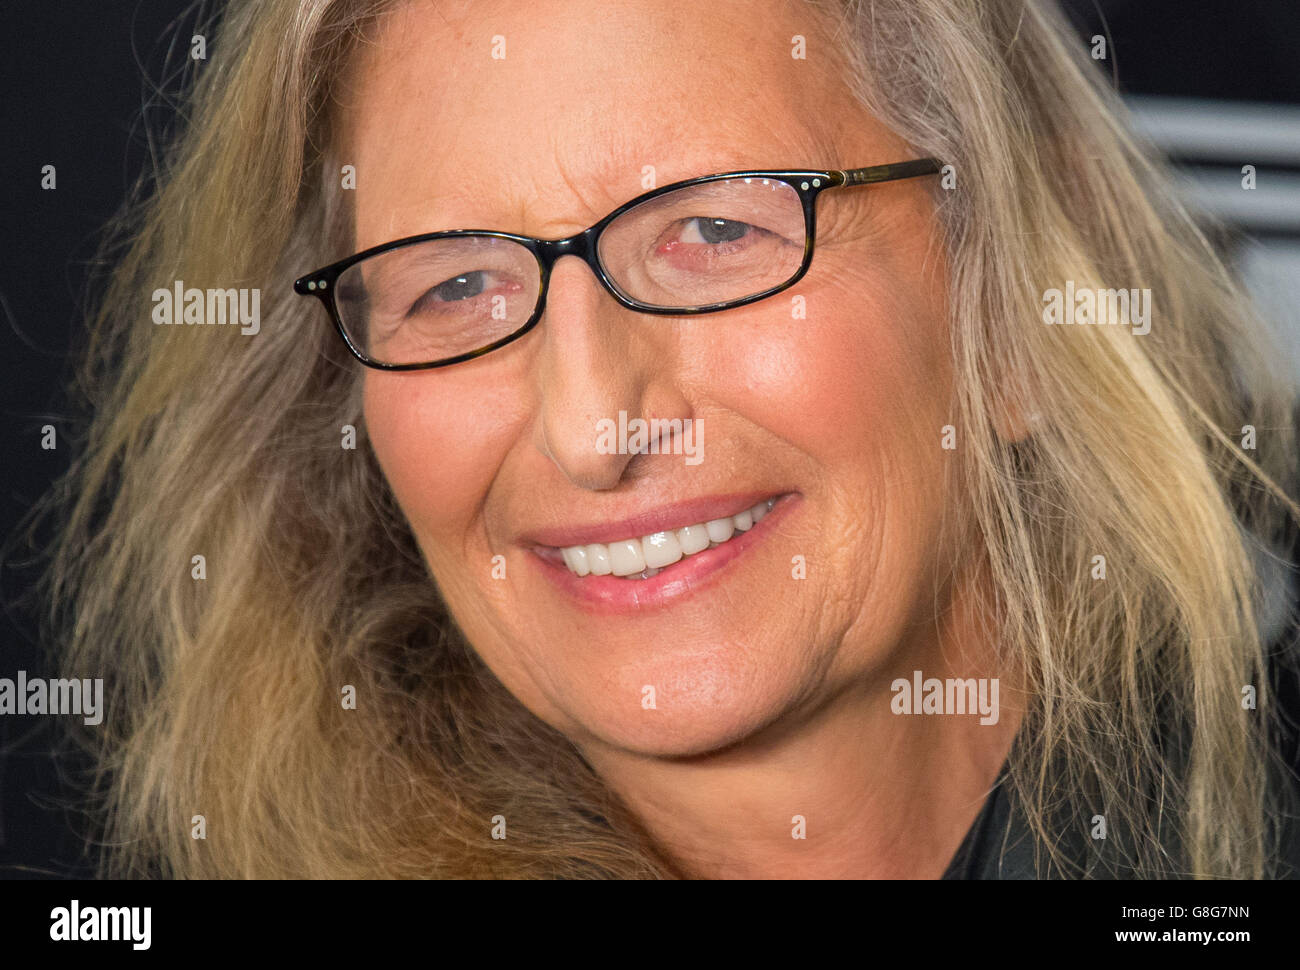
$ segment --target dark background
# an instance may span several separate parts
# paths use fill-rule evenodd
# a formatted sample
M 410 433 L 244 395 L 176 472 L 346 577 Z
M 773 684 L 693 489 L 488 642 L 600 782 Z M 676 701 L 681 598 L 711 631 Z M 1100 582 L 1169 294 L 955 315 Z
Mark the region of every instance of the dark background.
M 78 425 L 60 395 L 96 281 L 91 263 L 100 233 L 137 177 L 148 168 L 151 149 L 146 132 L 163 130 L 172 120 L 171 100 L 201 8 L 164 0 L 6 0 L 0 23 L 0 130 L 6 141 L 0 156 L 0 209 L 4 225 L 0 269 L 0 542 L 10 540 L 0 571 L 0 677 L 53 675 L 39 650 L 33 609 L 19 599 L 35 577 L 35 559 L 43 543 L 12 545 L 15 530 L 28 510 L 67 466 L 66 434 Z M 1065 5 L 1078 26 L 1082 44 L 1095 33 L 1109 34 L 1108 59 L 1098 64 L 1127 93 L 1300 104 L 1300 3 L 1290 0 L 1071 0 Z M 82 768 L 74 759 L 51 759 L 56 718 L 0 716 L 0 877 L 90 874 L 64 803 L 70 794 L 66 778 Z M 57 428 L 61 446 L 52 452 L 40 448 L 40 427 L 48 422 Z M 41 167 L 57 166 L 57 189 L 41 190 Z M 209 32 L 208 62 L 221 52 Z

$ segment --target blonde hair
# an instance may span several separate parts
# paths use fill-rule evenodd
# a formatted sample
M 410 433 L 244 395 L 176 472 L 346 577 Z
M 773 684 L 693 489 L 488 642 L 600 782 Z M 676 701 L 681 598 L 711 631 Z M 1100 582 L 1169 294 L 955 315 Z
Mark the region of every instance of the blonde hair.
M 219 23 L 220 48 L 191 92 L 188 120 L 150 195 L 132 204 L 118 230 L 127 242 L 94 321 L 81 384 L 94 417 L 54 501 L 63 526 L 44 588 L 68 674 L 106 677 L 107 719 L 89 738 L 98 768 L 92 790 L 105 874 L 213 877 L 662 876 L 675 873 L 570 743 L 511 698 L 454 630 L 366 440 L 358 373 L 313 305 L 290 294 L 289 280 L 338 253 L 337 167 L 330 160 L 333 85 L 388 4 L 337 0 L 236 0 Z M 1026 673 L 1032 703 L 1012 754 L 1008 790 L 1034 833 L 1044 872 L 1090 874 L 1070 861 L 1094 814 L 1107 816 L 1110 848 L 1134 875 L 1255 876 L 1269 874 L 1277 810 L 1265 734 L 1271 704 L 1252 604 L 1255 575 L 1239 526 L 1269 537 L 1293 508 L 1279 472 L 1293 460 L 1288 391 L 1272 372 L 1242 294 L 1119 120 L 1122 109 L 1072 49 L 1052 7 L 1022 0 L 825 0 L 815 6 L 836 18 L 858 97 L 918 151 L 951 163 L 956 188 L 934 192 L 951 264 L 951 324 L 965 480 L 994 580 L 1000 651 Z M 262 331 L 250 341 L 230 327 L 158 327 L 150 322 L 150 294 L 181 279 L 187 287 L 261 287 Z M 1041 293 L 1070 280 L 1087 287 L 1150 287 L 1158 314 L 1144 337 L 1115 326 L 1044 327 Z M 1022 441 L 1009 444 L 995 432 L 997 410 L 1009 402 L 1042 415 Z M 1231 438 L 1246 423 L 1260 428 L 1260 452 L 1248 456 Z M 508 840 L 487 837 L 493 815 L 511 820 Z M 1258 687 L 1259 711 L 1242 709 L 1242 686 Z M 343 425 L 357 428 L 357 450 L 339 449 Z M 193 556 L 206 557 L 207 582 L 189 578 Z M 1095 555 L 1104 555 L 1110 578 L 1091 578 Z M 343 686 L 356 688 L 357 710 L 342 709 Z M 200 814 L 208 837 L 191 837 Z

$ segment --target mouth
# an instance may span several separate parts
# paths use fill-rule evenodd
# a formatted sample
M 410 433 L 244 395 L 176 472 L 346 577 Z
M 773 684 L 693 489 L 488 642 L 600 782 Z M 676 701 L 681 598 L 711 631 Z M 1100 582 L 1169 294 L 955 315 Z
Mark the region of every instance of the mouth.
M 610 575 L 633 581 L 643 581 L 654 577 L 664 569 L 683 559 L 720 546 L 757 525 L 775 505 L 777 495 L 733 515 L 642 536 L 622 539 L 611 542 L 569 546 L 560 549 L 562 559 L 571 572 L 580 577 Z
M 728 503 L 737 510 L 719 515 L 718 503 L 711 503 L 713 517 L 702 516 L 700 509 L 689 508 L 667 515 L 680 521 L 641 535 L 628 535 L 602 541 L 588 529 L 587 541 L 568 541 L 565 545 L 534 543 L 531 548 L 553 582 L 585 602 L 596 607 L 642 608 L 660 603 L 700 587 L 706 579 L 760 541 L 798 499 L 797 493 L 776 493 L 754 500 L 753 496 Z M 631 531 L 614 525 L 602 532 Z

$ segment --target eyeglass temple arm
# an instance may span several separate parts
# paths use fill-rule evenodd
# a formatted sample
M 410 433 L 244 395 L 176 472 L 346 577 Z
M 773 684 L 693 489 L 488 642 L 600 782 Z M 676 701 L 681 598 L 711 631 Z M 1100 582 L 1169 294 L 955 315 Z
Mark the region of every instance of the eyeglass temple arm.
M 841 173 L 844 177 L 842 185 L 847 186 L 867 184 L 909 178 L 931 174 L 938 174 L 942 169 L 940 161 L 934 158 L 924 158 L 857 169 L 846 170 Z

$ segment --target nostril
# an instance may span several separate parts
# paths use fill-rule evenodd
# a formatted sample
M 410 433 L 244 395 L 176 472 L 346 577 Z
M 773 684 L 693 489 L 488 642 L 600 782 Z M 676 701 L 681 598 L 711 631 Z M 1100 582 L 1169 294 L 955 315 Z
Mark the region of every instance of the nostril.
M 602 453 L 598 446 L 597 419 L 584 418 L 561 405 L 548 405 L 543 403 L 544 412 L 537 422 L 533 441 L 539 452 L 549 460 L 572 485 L 585 491 L 606 491 L 615 488 L 623 481 L 626 469 L 633 456 L 619 453 Z

